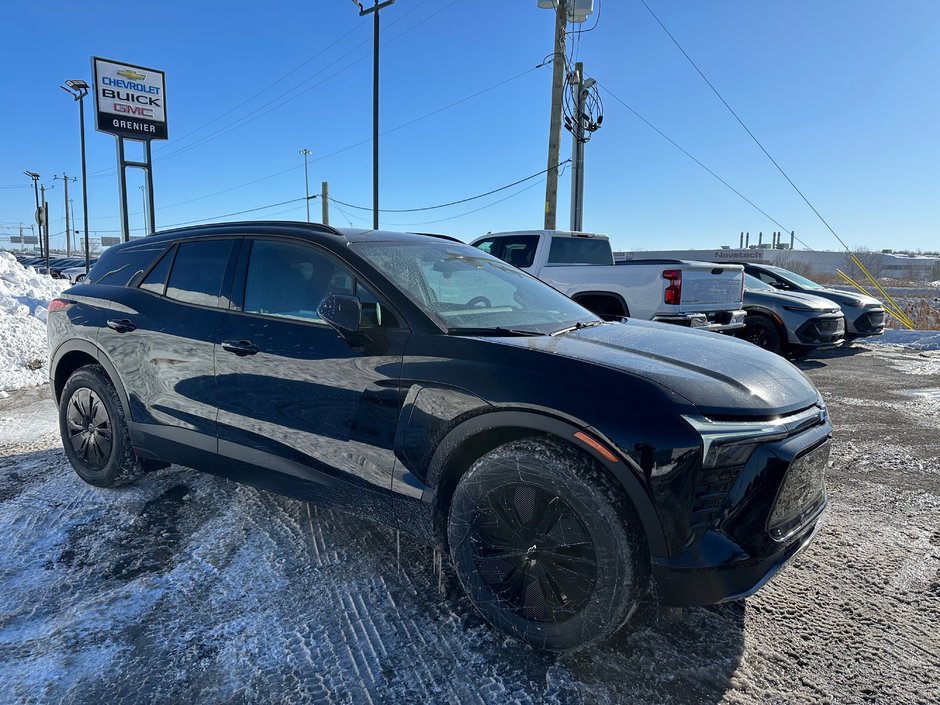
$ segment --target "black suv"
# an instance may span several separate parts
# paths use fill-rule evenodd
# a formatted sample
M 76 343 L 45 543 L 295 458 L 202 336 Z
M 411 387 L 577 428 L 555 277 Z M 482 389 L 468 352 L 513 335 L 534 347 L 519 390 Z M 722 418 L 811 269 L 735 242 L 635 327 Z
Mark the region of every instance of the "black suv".
M 699 605 L 735 599 L 752 593 L 811 540 L 827 501 L 824 479 L 831 429 L 820 394 L 798 369 L 773 354 L 729 337 L 643 321 L 604 322 L 542 282 L 495 258 L 450 238 L 270 222 L 213 225 L 167 232 L 111 248 L 102 255 L 84 284 L 70 289 L 49 305 L 50 370 L 65 452 L 80 477 L 97 486 L 121 485 L 145 471 L 176 463 L 373 518 L 446 549 L 472 602 L 494 624 L 538 647 L 569 651 L 599 642 L 620 628 L 649 588 L 663 605 Z

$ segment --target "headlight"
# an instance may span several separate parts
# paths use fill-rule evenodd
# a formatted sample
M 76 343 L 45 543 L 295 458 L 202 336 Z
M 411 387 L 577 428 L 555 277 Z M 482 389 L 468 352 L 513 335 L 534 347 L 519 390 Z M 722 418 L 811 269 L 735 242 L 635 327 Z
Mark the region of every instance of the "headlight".
M 805 305 L 797 304 L 792 304 L 790 305 L 784 305 L 782 306 L 785 310 L 797 312 L 814 312 L 818 309 Z
M 821 402 L 801 412 L 782 418 L 749 422 L 745 421 L 715 421 L 702 416 L 687 415 L 682 417 L 701 435 L 703 446 L 703 467 L 710 468 L 744 464 L 756 447 L 769 441 L 780 440 L 803 429 L 825 422 L 827 415 L 825 405 Z

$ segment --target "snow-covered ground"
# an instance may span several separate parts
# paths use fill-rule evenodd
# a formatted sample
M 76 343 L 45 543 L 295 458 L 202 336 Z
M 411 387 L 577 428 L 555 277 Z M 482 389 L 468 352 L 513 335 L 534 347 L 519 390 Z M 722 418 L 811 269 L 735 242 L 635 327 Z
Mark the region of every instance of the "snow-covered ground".
M 201 705 L 248 703 L 551 705 L 647 703 L 659 705 L 896 704 L 940 703 L 940 462 L 938 457 L 940 352 L 867 344 L 827 351 L 817 359 L 798 362 L 828 401 L 836 432 L 828 481 L 831 502 L 825 525 L 807 550 L 752 598 L 729 605 L 692 609 L 661 623 L 642 621 L 612 643 L 572 656 L 555 656 L 528 649 L 485 624 L 461 593 L 439 594 L 431 550 L 403 538 L 398 552 L 395 532 L 379 525 L 176 466 L 145 476 L 129 487 L 107 491 L 82 484 L 63 456 L 48 386 L 19 390 L 0 404 L 0 704 L 197 703 Z
M 940 331 L 928 331 L 901 329 L 887 329 L 882 336 L 876 336 L 863 339 L 863 344 L 890 345 L 895 345 L 907 347 L 914 350 L 940 350 Z
M 49 301 L 70 285 L 67 281 L 54 279 L 46 275 L 37 274 L 33 268 L 23 268 L 11 253 L 0 252 L 0 397 L 6 396 L 6 391 L 45 383 L 47 379 L 46 315 Z

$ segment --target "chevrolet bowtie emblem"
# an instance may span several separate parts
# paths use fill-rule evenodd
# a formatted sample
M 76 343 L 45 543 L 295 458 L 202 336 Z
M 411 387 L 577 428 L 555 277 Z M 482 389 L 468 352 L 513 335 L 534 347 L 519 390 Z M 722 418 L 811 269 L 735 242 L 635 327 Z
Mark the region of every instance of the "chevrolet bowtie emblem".
M 130 80 L 138 81 L 146 78 L 146 75 L 132 70 L 121 70 L 116 72 L 116 75 L 121 76 Z

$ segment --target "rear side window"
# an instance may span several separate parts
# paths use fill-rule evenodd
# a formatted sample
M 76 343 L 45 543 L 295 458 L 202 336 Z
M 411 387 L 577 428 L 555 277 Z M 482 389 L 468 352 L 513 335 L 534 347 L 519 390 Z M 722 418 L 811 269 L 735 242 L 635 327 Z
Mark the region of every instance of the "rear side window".
M 188 303 L 215 307 L 219 307 L 221 289 L 234 241 L 230 240 L 206 240 L 208 241 L 184 242 L 180 244 L 170 273 L 166 291 L 167 297 Z
M 559 237 L 552 238 L 551 247 L 549 253 L 548 264 L 604 264 L 609 265 L 613 264 L 613 258 L 608 240 L 582 237 Z
M 144 245 L 127 248 L 106 250 L 90 270 L 86 283 L 122 286 L 127 286 L 135 276 L 142 275 L 163 251 L 166 243 L 149 243 Z
M 173 260 L 174 249 L 172 247 L 159 261 L 147 275 L 144 280 L 140 285 L 141 289 L 147 290 L 158 294 L 163 295 L 165 290 L 167 277 Z

